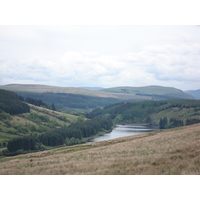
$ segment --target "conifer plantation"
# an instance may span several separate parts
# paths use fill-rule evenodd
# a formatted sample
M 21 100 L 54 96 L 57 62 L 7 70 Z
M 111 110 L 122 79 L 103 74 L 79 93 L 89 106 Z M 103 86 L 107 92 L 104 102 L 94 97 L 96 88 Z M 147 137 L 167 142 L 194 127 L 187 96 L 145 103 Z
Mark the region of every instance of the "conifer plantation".
M 0 115 L 1 147 L 8 148 L 1 151 L 0 168 L 0 174 L 199 174 L 199 141 L 200 100 L 186 99 L 153 100 L 149 101 L 129 102 L 120 102 L 102 107 L 97 107 L 90 112 L 73 115 L 66 113 L 57 111 L 54 104 L 30 97 L 25 98 L 10 91 L 0 90 Z M 151 126 L 157 126 L 160 130 L 152 132 L 100 142 L 84 144 L 89 139 L 111 131 L 116 124 L 147 124 Z

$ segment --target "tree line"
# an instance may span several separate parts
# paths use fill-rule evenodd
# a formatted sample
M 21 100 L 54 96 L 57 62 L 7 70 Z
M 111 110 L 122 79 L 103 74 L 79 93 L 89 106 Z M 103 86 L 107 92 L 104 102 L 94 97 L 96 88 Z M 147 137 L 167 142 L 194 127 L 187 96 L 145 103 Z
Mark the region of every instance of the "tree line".
M 46 146 L 50 146 L 69 145 L 79 144 L 83 138 L 91 137 L 91 136 L 95 135 L 101 131 L 110 131 L 113 125 L 112 120 L 108 117 L 102 117 L 98 116 L 86 121 L 81 120 L 74 123 L 68 126 L 64 126 L 62 127 L 40 135 L 36 134 L 29 136 L 22 137 L 16 138 L 13 139 L 8 142 L 7 148 L 9 152 L 24 151 L 44 150 L 44 145 Z
M 0 110 L 4 111 L 5 112 L 11 114 L 18 114 L 30 112 L 30 109 L 28 105 L 20 101 L 20 96 L 13 92 L 1 89 L 0 90 Z
M 129 102 L 122 102 L 106 106 L 103 108 L 97 108 L 92 110 L 92 112 L 86 114 L 86 118 L 91 118 L 97 116 L 106 115 L 104 114 L 109 114 L 114 123 L 118 124 L 119 123 L 125 123 L 129 124 L 134 123 L 155 123 L 153 122 L 152 122 L 151 115 L 154 114 L 170 109 L 177 108 L 180 110 L 185 109 L 191 109 L 193 113 L 194 116 L 200 114 L 200 100 L 177 99 L 171 99 L 173 100 L 151 101 Z M 185 118 L 188 120 L 184 120 L 179 118 L 172 118 L 167 120 L 167 118 L 161 118 L 159 122 L 159 124 L 161 128 L 166 127 L 170 128 L 179 126 L 188 125 L 195 122 L 199 121 L 198 119 L 194 119 L 195 117 L 191 119 L 187 119 L 187 117 Z
M 163 117 L 165 118 L 161 118 L 159 122 L 159 125 L 160 129 L 164 129 L 178 127 L 186 125 L 191 125 L 196 123 L 200 123 L 200 119 L 196 118 L 189 118 L 185 120 L 185 123 L 184 120 L 179 119 L 175 118 L 169 118 L 169 119 L 168 121 L 167 117 Z
M 41 106 L 52 110 L 56 110 L 56 108 L 54 104 L 55 103 L 49 104 L 48 104 L 39 99 L 40 100 L 36 99 L 33 99 L 35 98 L 27 97 L 25 100 L 24 98 L 20 96 L 22 100 L 30 104 L 37 106 Z
M 36 99 L 40 99 L 47 104 L 50 105 L 54 104 L 57 110 L 64 110 L 67 108 L 66 107 L 74 109 L 79 108 L 77 109 L 82 109 L 86 110 L 95 108 L 95 107 L 99 106 L 103 107 L 103 106 L 118 102 L 121 100 L 114 98 L 107 98 L 91 96 L 79 94 L 63 93 L 43 92 L 45 93 L 27 92 L 23 92 L 21 91 L 17 93 L 19 94 L 25 98 L 29 97 L 30 98 Z
M 159 128 L 161 129 L 172 128 L 177 127 L 184 126 L 184 121 L 180 119 L 174 118 L 169 118 L 169 119 L 168 121 L 167 117 L 163 117 L 165 118 L 161 118 L 159 122 Z

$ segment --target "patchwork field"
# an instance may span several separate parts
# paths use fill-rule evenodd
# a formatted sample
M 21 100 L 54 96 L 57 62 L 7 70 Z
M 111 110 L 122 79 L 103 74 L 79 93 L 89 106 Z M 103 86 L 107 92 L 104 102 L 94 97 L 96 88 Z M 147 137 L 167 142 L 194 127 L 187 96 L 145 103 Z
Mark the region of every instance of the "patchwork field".
M 0 159 L 0 174 L 26 174 L 37 174 L 42 175 L 46 174 L 69 175 L 82 175 L 86 174 L 101 175 L 108 175 L 112 174 L 119 175 L 140 175 L 144 174 L 161 175 L 184 175 L 188 174 L 193 175 L 200 175 L 200 124 L 195 124 L 193 125 L 141 134 L 112 140 L 65 147 L 60 148 L 36 153 L 31 153 L 13 157 L 9 157 Z

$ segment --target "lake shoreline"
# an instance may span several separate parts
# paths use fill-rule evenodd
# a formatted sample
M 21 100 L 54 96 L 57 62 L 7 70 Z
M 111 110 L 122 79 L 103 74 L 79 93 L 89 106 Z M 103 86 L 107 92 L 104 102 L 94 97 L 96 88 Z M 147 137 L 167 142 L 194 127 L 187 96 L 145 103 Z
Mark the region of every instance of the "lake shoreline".
M 101 135 L 88 140 L 87 141 L 86 143 L 88 143 L 102 141 L 119 138 L 120 137 L 125 137 L 127 136 L 139 134 L 147 132 L 151 132 L 157 130 L 158 130 L 158 126 L 153 126 L 149 124 L 116 124 L 112 130 L 111 132 L 108 132 Z

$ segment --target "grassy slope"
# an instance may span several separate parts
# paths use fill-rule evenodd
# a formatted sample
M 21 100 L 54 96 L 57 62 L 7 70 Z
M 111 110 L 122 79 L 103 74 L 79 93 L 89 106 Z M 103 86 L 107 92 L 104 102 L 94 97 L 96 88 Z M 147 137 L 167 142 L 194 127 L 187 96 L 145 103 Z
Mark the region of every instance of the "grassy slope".
M 28 113 L 21 114 L 15 115 L 11 115 L 10 125 L 7 125 L 4 120 L 0 120 L 0 142 L 7 141 L 12 138 L 27 135 L 33 133 L 34 133 L 33 126 L 35 126 L 37 130 L 40 127 L 49 128 L 49 124 L 55 123 L 58 127 L 62 125 L 69 125 L 71 121 L 72 122 L 75 121 L 79 117 L 65 113 L 58 112 L 44 108 L 28 104 L 31 108 L 30 113 Z M 50 121 L 48 122 L 41 122 L 39 123 L 32 120 L 26 118 L 31 115 L 29 114 L 31 113 L 35 113 L 39 115 L 47 116 L 48 117 Z M 22 126 L 20 127 L 25 128 L 29 131 L 22 132 L 18 131 L 15 126 Z M 60 116 L 64 116 L 68 121 L 63 121 L 59 119 Z
M 166 95 L 171 97 L 182 98 L 193 98 L 193 97 L 189 95 L 178 89 L 170 87 L 153 86 L 141 87 L 119 87 L 111 88 L 100 90 L 89 90 L 80 88 L 72 87 L 60 87 L 43 85 L 25 84 L 12 84 L 8 85 L 0 86 L 0 88 L 9 90 L 17 92 L 20 91 L 38 92 L 42 93 L 45 92 L 62 93 L 66 93 L 79 94 L 92 96 L 105 97 L 109 97 L 121 99 L 143 99 L 147 100 L 151 99 L 151 95 Z
M 0 174 L 196 174 L 200 175 L 200 124 L 193 125 L 149 133 L 147 133 L 111 140 L 67 147 L 41 152 L 0 159 Z
M 151 114 L 150 117 L 151 117 L 153 122 L 159 124 L 160 118 L 162 118 L 167 117 L 169 121 L 170 118 L 176 118 L 180 120 L 183 120 L 185 123 L 186 119 L 194 118 L 199 119 L 200 119 L 200 111 L 196 112 L 195 109 L 191 108 L 185 108 L 173 107 L 175 108 L 170 108 L 166 110 L 160 111 L 161 112 Z
M 171 97 L 170 96 L 186 98 L 194 98 L 188 94 L 187 94 L 180 90 L 172 87 L 168 87 L 154 86 L 147 86 L 145 87 L 117 87 L 105 89 L 103 91 L 107 92 L 116 93 L 125 93 L 135 95 L 163 95 L 167 97 L 167 96 Z
M 0 88 L 17 92 L 20 91 L 37 92 L 41 93 L 45 92 L 62 93 L 66 93 L 79 94 L 92 96 L 105 97 L 111 97 L 115 98 L 115 96 L 109 93 L 108 93 L 101 91 L 97 91 L 84 89 L 80 88 L 72 87 L 60 87 L 43 85 L 39 85 L 29 84 L 31 85 L 23 84 L 9 84 L 11 85 L 0 86 Z

